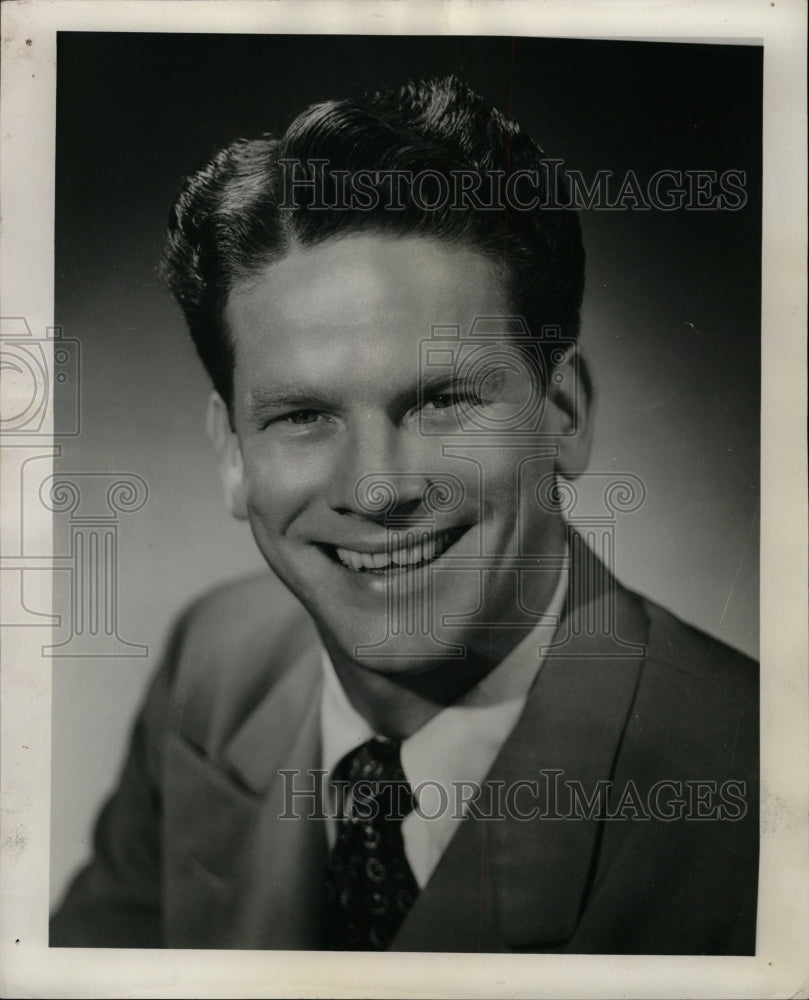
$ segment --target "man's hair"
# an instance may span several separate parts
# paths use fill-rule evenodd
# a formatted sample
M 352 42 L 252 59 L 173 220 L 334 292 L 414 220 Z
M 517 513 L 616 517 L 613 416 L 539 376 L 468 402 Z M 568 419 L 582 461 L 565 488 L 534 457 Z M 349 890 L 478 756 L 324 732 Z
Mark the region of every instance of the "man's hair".
M 584 281 L 584 253 L 577 213 L 559 206 L 566 202 L 542 151 L 523 131 L 452 75 L 372 92 L 362 97 L 322 102 L 301 113 L 280 138 L 267 133 L 259 139 L 238 139 L 219 151 L 204 167 L 188 177 L 171 210 L 161 274 L 183 310 L 193 340 L 219 394 L 231 406 L 234 355 L 223 315 L 229 294 L 237 283 L 253 276 L 297 246 L 306 247 L 351 233 L 372 231 L 395 235 L 419 235 L 484 252 L 500 270 L 509 308 L 524 318 L 532 335 L 539 338 L 544 325 L 557 325 L 567 340 L 577 338 Z M 391 208 L 391 180 L 394 171 L 435 172 L 456 184 L 460 174 L 478 174 L 482 186 L 464 208 L 447 198 L 428 206 L 407 182 L 399 185 L 400 204 Z M 503 180 L 525 171 L 533 172 L 536 209 L 514 208 L 502 197 Z M 365 196 L 363 208 L 348 207 L 338 193 L 350 189 L 361 173 Z

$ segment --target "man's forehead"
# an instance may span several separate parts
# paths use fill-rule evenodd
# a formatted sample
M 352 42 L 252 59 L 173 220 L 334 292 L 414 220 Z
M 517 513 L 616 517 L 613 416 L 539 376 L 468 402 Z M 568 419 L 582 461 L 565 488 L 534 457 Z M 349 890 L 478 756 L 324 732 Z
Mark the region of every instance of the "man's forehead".
M 308 248 L 295 248 L 291 254 L 235 288 L 227 303 L 226 320 L 235 355 L 237 384 L 269 386 L 291 384 L 314 387 L 339 381 L 361 387 L 371 380 L 397 387 L 417 383 L 425 343 L 430 341 L 434 329 L 453 325 L 462 332 L 471 328 L 479 314 L 502 310 L 500 285 L 491 262 L 464 247 L 449 247 L 422 237 L 393 239 L 376 234 L 363 234 Z
M 360 233 L 308 247 L 294 246 L 289 253 L 236 285 L 228 298 L 226 314 L 232 325 L 269 313 L 293 322 L 360 325 L 367 309 L 389 314 L 438 310 L 443 314 L 466 314 L 478 304 L 491 308 L 503 297 L 497 267 L 485 256 L 463 245 L 449 245 L 427 237 Z M 441 323 L 446 316 L 437 315 L 430 322 Z

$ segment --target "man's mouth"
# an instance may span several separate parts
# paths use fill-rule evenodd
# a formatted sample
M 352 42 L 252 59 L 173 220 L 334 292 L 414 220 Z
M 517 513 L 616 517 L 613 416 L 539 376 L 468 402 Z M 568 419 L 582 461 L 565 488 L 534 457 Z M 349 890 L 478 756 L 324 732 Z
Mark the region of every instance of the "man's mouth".
M 445 552 L 468 530 L 468 526 L 463 526 L 436 533 L 411 529 L 390 532 L 389 544 L 385 550 L 373 552 L 334 546 L 329 547 L 339 563 L 351 571 L 360 573 L 387 574 L 417 569 L 432 562 Z

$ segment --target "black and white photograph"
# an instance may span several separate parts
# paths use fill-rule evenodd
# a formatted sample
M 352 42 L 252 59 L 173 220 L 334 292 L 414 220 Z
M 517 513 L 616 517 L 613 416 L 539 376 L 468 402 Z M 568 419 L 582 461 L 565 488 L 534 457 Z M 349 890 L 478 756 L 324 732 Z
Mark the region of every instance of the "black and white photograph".
M 498 28 L 496 3 L 454 29 L 390 21 L 399 4 L 333 5 L 345 18 L 285 17 L 291 5 L 197 5 L 184 24 L 173 3 L 156 4 L 168 21 L 123 18 L 59 24 L 47 35 L 52 94 L 48 171 L 19 182 L 50 189 L 41 303 L 2 284 L 4 682 L 24 692 L 32 721 L 11 746 L 4 712 L 4 865 L 25 867 L 37 842 L 37 889 L 21 933 L 4 895 L 5 950 L 33 929 L 42 963 L 37 996 L 141 995 L 169 981 L 176 996 L 359 995 L 487 995 L 509 983 L 510 995 L 564 995 L 716 995 L 734 981 L 754 996 L 795 994 L 806 915 L 806 798 L 805 361 L 799 315 L 805 316 L 805 192 L 793 228 L 771 229 L 768 40 L 744 29 L 714 36 L 646 30 L 545 30 L 535 6 L 521 31 Z M 30 758 L 13 769 L 36 724 L 41 794 Z M 772 45 L 807 28 L 795 4 Z M 18 43 L 17 63 L 41 57 L 35 33 Z M 43 819 L 35 831 L 23 815 L 37 800 Z M 648 979 L 620 978 L 629 956 Z M 795 291 L 772 295 L 791 274 Z M 780 272 L 773 252 L 793 254 Z

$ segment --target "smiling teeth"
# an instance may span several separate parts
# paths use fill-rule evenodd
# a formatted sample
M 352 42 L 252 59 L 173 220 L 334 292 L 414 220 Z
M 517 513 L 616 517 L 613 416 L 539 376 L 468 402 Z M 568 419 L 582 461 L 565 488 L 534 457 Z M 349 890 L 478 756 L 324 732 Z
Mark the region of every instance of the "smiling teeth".
M 401 567 L 430 562 L 442 553 L 449 544 L 450 533 L 446 532 L 437 536 L 425 534 L 419 541 L 413 540 L 404 546 L 388 551 L 376 553 L 363 552 L 337 547 L 336 553 L 342 564 L 355 571 L 387 569 L 391 566 Z

